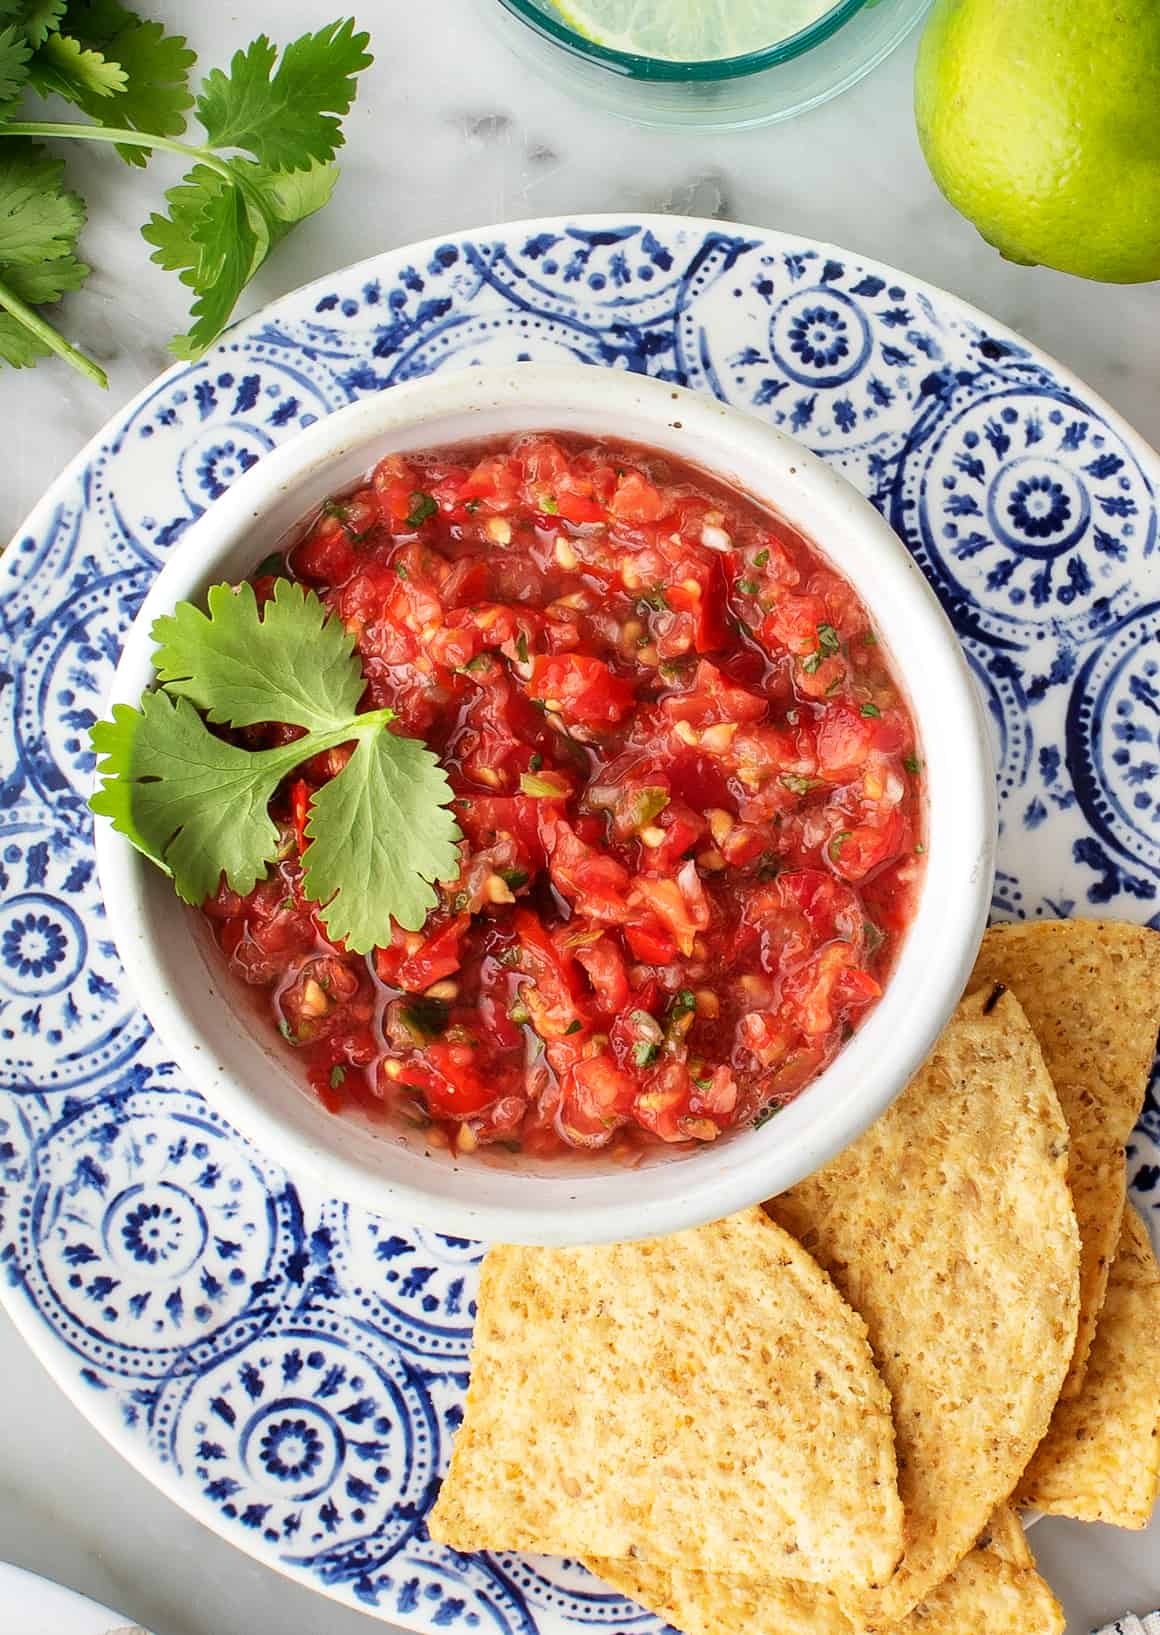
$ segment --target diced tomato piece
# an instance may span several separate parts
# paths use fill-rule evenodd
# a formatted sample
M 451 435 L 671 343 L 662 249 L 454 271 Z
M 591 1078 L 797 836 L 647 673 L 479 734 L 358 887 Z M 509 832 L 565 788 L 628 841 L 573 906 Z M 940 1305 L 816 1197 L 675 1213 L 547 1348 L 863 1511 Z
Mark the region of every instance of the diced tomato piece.
M 437 664 L 452 670 L 464 669 L 477 656 L 483 645 L 479 630 L 469 624 L 454 626 L 440 626 L 424 637 L 423 645 L 430 658 Z
M 800 661 L 795 668 L 794 681 L 797 690 L 807 698 L 821 700 L 831 696 L 841 686 L 847 675 L 847 667 L 843 659 L 836 655 L 827 655 L 815 663 L 813 659 Z
M 465 1044 L 454 1044 L 437 1041 L 425 1046 L 425 1055 L 436 1072 L 425 1082 L 419 1080 L 432 1111 L 454 1119 L 467 1118 L 482 1111 L 496 1098 L 496 1086 L 479 1071 L 475 1047 Z M 412 1076 L 408 1068 L 406 1077 Z
M 715 665 L 703 660 L 698 664 L 688 690 L 670 694 L 663 702 L 662 708 L 670 721 L 685 721 L 698 728 L 725 722 L 747 723 L 760 720 L 767 715 L 770 706 L 767 699 L 731 683 Z
M 844 1006 L 863 1006 L 872 1002 L 881 996 L 883 986 L 864 969 L 850 964 L 843 970 L 838 979 L 836 986 L 836 992 Z
M 202 912 L 212 920 L 222 921 L 238 917 L 244 913 L 248 904 L 253 899 L 246 899 L 228 887 L 223 876 L 216 895 L 206 899 L 202 906 Z
M 887 705 L 881 709 L 879 717 L 873 720 L 875 748 L 885 754 L 905 755 L 913 751 L 915 744 L 913 725 L 906 711 L 899 705 Z
M 569 457 L 555 438 L 533 435 L 521 437 L 516 446 L 516 452 L 523 468 L 526 486 L 525 493 L 530 502 L 534 503 L 536 496 L 534 491 L 544 487 L 552 491 L 561 483 L 569 480 L 571 475 Z
M 566 654 L 535 657 L 527 690 L 528 696 L 558 710 L 565 721 L 592 726 L 615 725 L 628 710 L 634 701 L 634 687 L 626 678 L 616 675 L 605 661 L 586 655 Z
M 619 481 L 609 507 L 610 512 L 616 520 L 631 524 L 645 524 L 657 522 L 667 515 L 671 508 L 671 500 L 638 472 L 629 471 Z
M 564 948 L 547 933 L 538 918 L 527 909 L 518 909 L 514 916 L 513 925 L 520 946 L 522 966 L 530 975 L 531 981 L 520 986 L 521 995 L 531 1015 L 533 1028 L 545 1039 L 561 1039 L 580 1033 L 587 1024 L 578 1001 L 573 959 Z
M 602 521 L 605 516 L 605 508 L 598 500 L 580 493 L 563 491 L 557 495 L 557 514 L 566 521 L 575 525 Z
M 463 485 L 460 494 L 460 501 L 478 500 L 488 512 L 500 514 L 511 512 L 517 505 L 520 495 L 522 476 L 518 462 L 510 456 L 497 455 L 484 458 L 474 468 Z
M 707 1085 L 695 1084 L 690 1094 L 690 1110 L 694 1113 L 704 1113 L 722 1124 L 727 1123 L 737 1104 L 739 1090 L 735 1075 L 729 1065 L 721 1064 L 712 1072 Z
M 836 703 L 824 715 L 817 728 L 816 740 L 818 775 L 830 782 L 846 782 L 858 775 L 873 745 L 876 724 L 871 720 L 864 718 L 852 706 Z
M 771 884 L 770 895 L 774 900 L 803 914 L 815 939 L 822 943 L 838 936 L 854 942 L 859 936 L 861 920 L 858 898 L 851 887 L 816 869 L 799 869 L 784 872 Z
M 372 475 L 372 487 L 383 523 L 393 533 L 413 532 L 416 525 L 409 520 L 416 514 L 416 497 L 426 492 L 417 473 L 400 455 L 389 455 L 379 463 Z
M 687 956 L 692 953 L 695 936 L 708 927 L 710 919 L 709 905 L 694 863 L 690 861 L 681 868 L 676 879 L 655 880 L 643 877 L 638 878 L 633 887 L 633 898 L 650 909 L 672 934 L 681 952 Z
M 584 1111 L 604 1122 L 628 1110 L 635 1095 L 636 1087 L 630 1076 L 618 1069 L 611 1056 L 605 1052 L 580 1061 L 573 1070 L 573 1079 L 576 1101 Z
M 784 544 L 771 532 L 760 532 L 755 542 L 755 547 L 745 569 L 746 577 L 757 578 L 767 594 L 771 590 L 779 595 L 783 590 L 796 588 L 801 582 L 801 571 L 795 564 Z
M 814 574 L 810 582 L 810 589 L 823 597 L 826 607 L 827 621 L 845 644 L 864 636 L 870 627 L 869 617 L 853 585 L 831 573 Z
M 396 967 L 393 977 L 386 976 L 380 968 L 379 974 L 383 980 L 393 981 L 394 985 L 408 992 L 423 992 L 435 983 L 451 975 L 459 969 L 461 961 L 461 941 L 470 923 L 470 915 L 460 914 L 431 936 L 427 937 L 415 951 L 408 954 Z M 387 951 L 376 950 L 376 964 L 379 954 Z
M 455 807 L 457 822 L 476 848 L 490 846 L 499 837 L 511 833 L 537 869 L 545 865 L 546 856 L 540 830 L 540 821 L 545 803 L 536 797 L 524 796 L 486 796 L 479 795 L 466 798 Z
M 754 825 L 738 823 L 718 843 L 718 847 L 728 865 L 733 868 L 742 868 L 766 854 L 770 849 L 770 837 L 766 831 Z
M 743 1015 L 738 1025 L 738 1038 L 742 1047 L 752 1053 L 762 1066 L 768 1068 L 781 1061 L 790 1047 L 794 1036 L 792 1028 L 783 1022 L 773 1012 L 753 1011 Z
M 779 787 L 792 797 L 808 793 L 817 772 L 816 757 L 809 728 L 759 725 L 740 730 L 720 752 L 712 750 L 712 740 L 702 739 L 702 748 L 718 755 L 726 764 L 739 770 L 746 784 L 754 788 L 775 776 L 782 781 Z
M 801 968 L 787 976 L 783 983 L 783 1000 L 792 1009 L 806 1037 L 815 1037 L 829 1032 L 835 1025 L 835 992 L 840 980 L 855 962 L 856 952 L 852 944 L 845 942 L 834 942 L 825 947 Z
M 630 920 L 625 926 L 625 936 L 634 958 L 645 964 L 668 965 L 675 957 L 677 950 L 674 938 L 663 928 L 657 919 Z
M 577 947 L 575 957 L 587 974 L 599 1002 L 599 1009 L 606 1014 L 618 1014 L 627 1003 L 629 991 L 627 972 L 622 954 L 612 937 L 604 934 L 597 942 Z
M 905 825 L 897 813 L 890 813 L 884 823 L 858 825 L 835 836 L 829 844 L 828 854 L 832 867 L 843 879 L 854 882 L 864 880 L 870 873 L 898 855 L 904 842 Z
M 316 526 L 312 532 L 295 546 L 290 554 L 289 563 L 295 575 L 313 584 L 330 585 L 341 585 L 356 571 L 360 563 L 359 554 L 349 536 L 337 520 L 326 518 Z
M 668 641 L 662 635 L 658 642 L 659 656 L 664 657 L 688 650 L 688 645 L 697 653 L 711 652 L 725 646 L 727 633 L 724 620 L 725 606 L 725 581 L 719 562 L 715 559 L 692 570 L 684 561 L 676 565 L 673 579 L 668 584 L 665 592 L 670 608 L 691 627 L 691 641 L 687 646 Z
M 631 882 L 628 871 L 613 858 L 586 843 L 564 819 L 556 816 L 541 818 L 541 833 L 549 859 L 549 868 L 553 883 L 581 914 L 598 921 L 610 924 L 624 923 L 629 916 L 628 894 Z
M 821 597 L 811 595 L 787 594 L 782 596 L 763 622 L 760 629 L 761 640 L 773 649 L 779 647 L 796 656 L 807 656 L 818 652 L 820 647 L 819 625 L 827 623 L 827 608 Z
M 480 993 L 478 1008 L 479 1028 L 482 1036 L 501 1049 L 516 1049 L 522 1046 L 523 1038 L 522 1029 L 511 1017 L 509 1005 L 505 997 L 494 991 Z
M 664 1141 L 672 1143 L 694 1139 L 713 1140 L 720 1131 L 713 1119 L 693 1115 L 690 1108 L 690 1098 L 694 1087 L 687 1066 L 681 1062 L 673 1060 L 664 1063 L 646 1077 L 645 1087 L 634 1102 L 634 1114 L 643 1126 Z
M 441 596 L 446 607 L 457 608 L 485 601 L 488 597 L 491 585 L 491 576 L 487 562 L 476 555 L 462 558 L 451 566 L 441 587 Z
M 664 809 L 645 832 L 646 838 L 641 850 L 640 867 L 642 872 L 652 875 L 668 875 L 676 869 L 682 859 L 701 841 L 708 829 L 706 820 L 682 802 L 674 802 Z M 663 837 L 658 844 L 652 844 L 655 837 L 652 832 L 655 827 Z

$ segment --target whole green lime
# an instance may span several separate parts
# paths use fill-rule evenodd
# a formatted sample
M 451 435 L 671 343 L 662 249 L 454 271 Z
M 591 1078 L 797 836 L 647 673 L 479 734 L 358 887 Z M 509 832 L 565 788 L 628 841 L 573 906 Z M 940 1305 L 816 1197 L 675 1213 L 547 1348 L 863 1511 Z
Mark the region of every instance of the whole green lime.
M 1094 280 L 1124 283 L 1160 279 L 1160 0 L 936 0 L 922 39 L 916 69 L 916 111 L 919 137 L 934 178 L 947 198 L 1011 261 L 1045 265 Z

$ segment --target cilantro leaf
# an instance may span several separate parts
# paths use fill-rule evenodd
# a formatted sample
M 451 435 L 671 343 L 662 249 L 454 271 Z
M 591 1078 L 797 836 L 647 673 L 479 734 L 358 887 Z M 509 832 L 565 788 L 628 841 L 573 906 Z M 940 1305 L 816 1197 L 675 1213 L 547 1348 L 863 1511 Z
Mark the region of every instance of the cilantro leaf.
M 231 318 L 242 292 L 270 252 L 294 226 L 328 202 L 337 177 L 331 159 L 342 144 L 341 118 L 354 100 L 357 76 L 371 61 L 367 36 L 347 17 L 292 42 L 280 52 L 264 35 L 235 55 L 229 71 L 208 74 L 196 107 L 210 139 L 207 146 L 178 141 L 194 101 L 188 77 L 196 57 L 184 39 L 114 0 L 0 0 L 0 134 L 25 88 L 62 97 L 85 111 L 91 124 L 75 126 L 22 121 L 10 142 L 22 143 L 25 135 L 105 137 L 130 164 L 142 165 L 155 145 L 188 155 L 191 168 L 142 230 L 158 264 L 176 272 L 194 295 L 190 328 L 171 344 L 179 358 L 197 358 L 215 341 Z M 53 351 L 91 379 L 106 386 L 105 374 L 35 310 L 81 284 L 88 272 L 73 253 L 76 235 L 65 232 L 60 246 L 44 248 L 34 259 L 57 263 L 36 276 L 4 280 L 5 267 L 32 263 L 0 259 L 0 360 L 22 367 Z M 34 235 L 45 233 L 71 200 L 83 221 L 80 203 L 54 180 L 45 201 L 43 226 L 27 199 L 12 200 L 5 141 L 0 169 L 0 215 L 18 216 Z
M 49 33 L 58 28 L 68 0 L 0 0 L 0 23 L 11 24 L 17 27 L 33 47 L 39 46 Z
M 13 26 L 33 49 L 42 45 L 49 34 L 58 30 L 68 0 L 0 0 L 0 24 Z
M 223 162 L 229 175 L 199 164 L 166 193 L 169 215 L 153 214 L 141 233 L 156 248 L 151 260 L 180 274 L 181 281 L 198 293 L 193 308 L 194 323 L 188 334 L 177 338 L 170 348 L 181 358 L 194 358 L 211 345 L 227 322 L 242 291 L 272 249 L 298 222 L 318 210 L 328 201 L 338 176 L 334 166 L 317 164 L 296 172 L 276 172 L 251 160 L 238 158 Z
M 79 92 L 71 98 L 99 123 L 172 137 L 180 135 L 186 127 L 186 112 L 195 101 L 187 81 L 197 57 L 182 35 L 167 35 L 161 23 L 142 20 L 113 0 L 69 0 L 63 21 L 65 33 L 119 65 L 127 78 L 123 89 L 112 99 Z M 118 152 L 128 162 L 142 167 L 148 160 L 148 150 L 118 144 Z
M 90 268 L 73 256 L 69 255 L 40 262 L 34 265 L 9 266 L 4 273 L 4 284 L 21 300 L 31 306 L 54 303 L 64 294 L 81 287 L 89 274 Z
M 338 178 L 337 166 L 329 163 L 316 163 L 305 169 L 292 171 L 275 171 L 246 159 L 230 160 L 230 167 L 244 182 L 248 199 L 260 208 L 264 217 L 271 250 L 295 224 L 318 211 L 328 202 Z
M 191 703 L 160 690 L 144 695 L 140 711 L 123 704 L 114 707 L 112 721 L 97 722 L 91 733 L 103 787 L 90 798 L 91 810 L 112 820 L 114 827 L 173 876 L 176 891 L 186 902 L 200 903 L 216 892 L 223 871 L 231 888 L 244 895 L 258 882 L 277 849 L 278 831 L 266 809 L 286 766 L 277 753 L 250 753 L 213 735 Z
M 453 791 L 435 756 L 422 743 L 389 731 L 390 710 L 357 712 L 364 682 L 351 636 L 312 591 L 282 579 L 260 613 L 252 587 L 215 586 L 208 596 L 208 615 L 186 602 L 154 623 L 159 690 L 146 694 L 138 711 L 122 704 L 91 730 L 100 784 L 89 805 L 171 875 L 180 896 L 196 903 L 215 893 L 223 872 L 232 889 L 248 893 L 276 856 L 280 832 L 269 816 L 268 804 L 289 772 L 322 751 L 354 742 L 348 764 L 313 795 L 306 827 L 303 886 L 332 934 L 360 953 L 391 940 L 393 923 L 416 930 L 438 899 L 431 882 L 456 874 L 460 833 L 449 808 Z M 264 720 L 305 726 L 305 736 L 275 748 L 251 752 L 216 735 L 210 723 L 247 726 Z
M 188 699 L 206 713 L 209 722 L 241 727 L 275 720 L 321 733 L 339 726 L 356 714 L 364 687 L 361 665 L 354 655 L 354 637 L 311 590 L 284 578 L 278 580 L 273 597 L 260 613 L 252 585 L 217 584 L 207 593 L 208 616 L 190 602 L 179 603 L 173 614 L 157 619 L 151 634 L 159 649 L 153 657 L 158 676 L 171 694 Z
M 135 14 L 117 0 L 64 0 L 67 19 L 64 31 L 87 38 L 93 44 L 104 45 L 131 23 L 138 20 Z M 25 0 L 25 4 L 38 3 L 38 0 Z
M 182 282 L 197 292 L 191 311 L 193 321 L 188 332 L 171 342 L 171 350 L 181 359 L 195 359 L 213 343 L 229 320 L 238 298 L 270 248 L 268 231 L 260 241 L 242 190 L 207 165 L 198 165 L 165 195 L 171 209 L 168 217 L 153 214 L 141 233 L 156 249 L 151 259 L 170 270 L 178 270 Z
M 347 114 L 356 93 L 355 76 L 373 60 L 366 50 L 369 35 L 355 31 L 354 19 L 346 18 L 288 44 L 276 69 L 277 48 L 263 34 L 232 58 L 228 74 L 216 69 L 205 77 L 196 112 L 213 147 L 240 148 L 274 169 L 295 170 L 332 159 L 343 140 L 339 116 Z
M 212 278 L 213 266 L 200 239 L 195 236 L 195 229 L 204 233 L 202 224 L 211 207 L 230 186 L 229 179 L 207 165 L 197 165 L 164 194 L 169 210 L 168 215 L 153 214 L 141 230 L 146 241 L 156 247 L 151 259 L 168 270 L 180 272 L 182 282 L 195 289 Z
M 47 156 L 43 147 L 22 140 L 6 139 L 0 151 L 0 268 L 33 265 L 45 259 L 54 259 L 72 252 L 85 218 L 85 207 L 77 195 L 62 189 L 63 163 Z
M 448 806 L 453 797 L 449 783 L 435 756 L 422 743 L 386 731 L 361 739 L 346 767 L 314 794 L 305 832 L 310 842 L 303 857 L 305 889 L 313 900 L 326 903 L 320 914 L 329 934 L 360 954 L 385 941 L 383 919 L 374 902 L 379 894 L 391 904 L 391 915 L 403 929 L 418 930 L 438 899 L 431 882 L 456 876 L 459 861 L 455 843 L 460 834 Z
M 30 63 L 30 80 L 35 89 L 44 93 L 55 93 L 76 104 L 87 107 L 96 100 L 110 98 L 127 89 L 128 79 L 125 70 L 115 61 L 111 61 L 98 51 L 84 47 L 78 39 L 58 33 L 49 34 Z
M 194 99 L 188 77 L 196 57 L 184 39 L 115 0 L 0 0 L 0 136 L 25 88 L 62 97 L 85 111 L 90 124 L 68 125 L 21 121 L 14 143 L 29 135 L 104 137 L 132 164 L 141 165 L 156 145 L 187 155 L 190 169 L 166 195 L 167 213 L 154 213 L 142 231 L 158 264 L 175 272 L 194 293 L 190 327 L 170 347 L 182 359 L 197 358 L 217 339 L 256 270 L 292 227 L 328 202 L 337 176 L 331 159 L 342 142 L 341 119 L 353 102 L 358 74 L 373 61 L 352 18 L 340 19 L 279 49 L 263 35 L 234 57 L 229 71 L 208 74 L 196 107 L 210 140 L 202 146 L 181 140 Z M 3 279 L 7 262 L 0 256 L 0 360 L 24 366 L 53 351 L 100 385 L 108 384 L 101 368 L 68 342 L 35 308 L 78 286 L 88 274 L 66 240 L 35 258 L 57 263 L 36 278 Z M 19 214 L 38 234 L 35 212 L 23 198 L 15 208 L 0 164 L 0 214 Z M 49 189 L 45 215 L 61 214 L 61 200 L 77 202 L 56 180 Z
M 86 213 L 78 196 L 62 189 L 63 166 L 33 143 L 14 138 L 0 145 L 0 360 L 14 367 L 30 367 L 53 350 L 42 329 L 38 334 L 39 315 L 29 310 L 58 300 L 63 293 L 81 287 L 90 270 L 72 253 Z
M 50 348 L 36 335 L 6 311 L 0 310 L 0 360 L 15 368 L 33 367 L 38 361 L 50 354 Z
M 67 0 L 25 0 L 23 7 L 23 27 L 32 46 L 41 46 L 49 34 L 58 30 L 66 8 Z
M 0 29 L 0 105 L 16 98 L 29 79 L 29 63 L 33 51 L 23 28 L 10 23 Z

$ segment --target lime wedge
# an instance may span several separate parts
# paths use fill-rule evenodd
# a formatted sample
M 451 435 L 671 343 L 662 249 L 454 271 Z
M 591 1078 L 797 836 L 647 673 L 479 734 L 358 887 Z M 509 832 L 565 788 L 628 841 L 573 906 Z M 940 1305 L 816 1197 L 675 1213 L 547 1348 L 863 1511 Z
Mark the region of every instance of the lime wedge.
M 594 43 L 613 50 L 677 62 L 705 61 L 742 55 L 762 50 L 801 31 L 834 9 L 837 0 L 551 0 L 545 9 L 554 10 L 564 23 Z

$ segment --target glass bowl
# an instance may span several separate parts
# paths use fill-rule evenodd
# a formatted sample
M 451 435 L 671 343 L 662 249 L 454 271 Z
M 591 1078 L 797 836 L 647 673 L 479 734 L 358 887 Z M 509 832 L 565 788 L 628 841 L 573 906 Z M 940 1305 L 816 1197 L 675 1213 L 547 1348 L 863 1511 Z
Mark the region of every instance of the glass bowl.
M 569 26 L 547 0 L 481 0 L 511 48 L 556 84 L 605 110 L 642 124 L 665 127 L 689 126 L 708 131 L 739 129 L 777 122 L 825 102 L 865 76 L 903 40 L 926 11 L 932 0 L 839 0 L 807 27 L 756 52 L 702 61 L 678 61 L 640 55 L 601 45 Z

